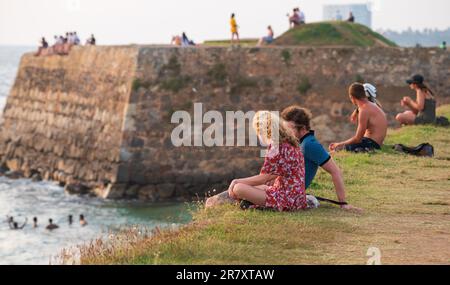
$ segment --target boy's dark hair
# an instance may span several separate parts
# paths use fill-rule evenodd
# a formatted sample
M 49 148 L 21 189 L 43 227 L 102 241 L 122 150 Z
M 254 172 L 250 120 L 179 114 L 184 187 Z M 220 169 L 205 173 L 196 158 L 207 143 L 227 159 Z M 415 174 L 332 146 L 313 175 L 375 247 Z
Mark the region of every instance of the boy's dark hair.
M 366 98 L 367 98 L 364 87 L 364 85 L 360 83 L 353 83 L 349 88 L 349 95 L 355 98 L 360 100 Z
M 293 105 L 283 110 L 281 114 L 281 117 L 286 121 L 295 123 L 297 129 L 299 130 L 304 127 L 307 131 L 311 129 L 310 122 L 312 117 L 311 113 L 308 109 L 295 105 Z

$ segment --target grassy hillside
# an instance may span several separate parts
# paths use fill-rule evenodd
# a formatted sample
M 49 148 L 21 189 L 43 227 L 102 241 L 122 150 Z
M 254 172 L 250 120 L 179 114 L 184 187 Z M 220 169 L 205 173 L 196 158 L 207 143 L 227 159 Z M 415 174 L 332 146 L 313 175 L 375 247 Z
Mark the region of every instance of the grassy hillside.
M 416 126 L 390 131 L 386 145 L 381 152 L 374 154 L 358 154 L 340 153 L 334 156 L 344 173 L 349 202 L 364 209 L 364 214 L 345 212 L 334 206 L 324 204 L 318 209 L 295 213 L 278 213 L 254 211 L 241 211 L 235 206 L 226 206 L 210 210 L 199 209 L 194 215 L 194 222 L 178 230 L 156 230 L 151 237 L 138 237 L 131 231 L 108 243 L 97 241 L 82 248 L 81 263 L 86 264 L 275 264 L 365 264 L 368 258 L 366 254 L 369 247 L 378 247 L 381 251 L 381 263 L 386 264 L 450 264 L 449 246 L 450 222 L 450 129 L 430 126 Z M 431 142 L 436 148 L 436 158 L 418 158 L 396 153 L 388 146 L 397 143 L 415 145 L 424 142 Z M 330 175 L 321 171 L 310 192 L 326 197 L 335 198 Z M 450 117 L 450 105 L 439 108 L 439 113 Z
M 231 41 L 229 40 L 206 40 L 208 41 L 203 41 L 205 42 L 201 45 L 208 46 L 229 46 L 231 45 Z M 240 45 L 245 47 L 252 46 L 256 46 L 258 42 L 258 39 L 241 39 L 240 41 Z
M 312 46 L 358 46 L 362 47 L 379 46 L 395 46 L 395 44 L 376 32 L 365 26 L 359 24 L 353 23 L 332 21 L 334 22 L 322 22 L 303 25 L 288 31 L 275 40 L 274 45 L 289 45 Z

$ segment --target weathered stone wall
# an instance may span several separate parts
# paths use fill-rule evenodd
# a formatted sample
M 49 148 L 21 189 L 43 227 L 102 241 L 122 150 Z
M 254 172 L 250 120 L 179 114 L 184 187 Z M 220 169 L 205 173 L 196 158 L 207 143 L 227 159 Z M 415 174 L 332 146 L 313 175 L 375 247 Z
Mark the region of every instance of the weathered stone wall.
M 380 100 L 387 112 L 391 123 L 396 112 L 401 110 L 399 102 L 403 96 L 415 96 L 405 83 L 405 79 L 414 73 L 421 73 L 430 79 L 429 84 L 436 91 L 440 103 L 450 103 L 450 58 L 448 52 L 432 49 L 362 48 L 300 48 L 296 47 L 238 48 L 207 47 L 203 48 L 184 48 L 144 46 L 132 48 L 101 48 L 79 49 L 67 57 L 35 58 L 27 56 L 23 59 L 20 71 L 5 111 L 5 123 L 2 128 L 3 145 L 0 149 L 3 159 L 11 164 L 11 158 L 23 159 L 33 157 L 34 167 L 48 168 L 50 173 L 62 170 L 57 166 L 70 158 L 53 150 L 51 157 L 39 150 L 33 150 L 39 142 L 33 139 L 19 151 L 8 149 L 14 137 L 46 136 L 42 129 L 56 137 L 61 136 L 69 141 L 53 139 L 47 144 L 55 148 L 78 146 L 92 156 L 76 155 L 77 166 L 82 164 L 91 177 L 78 175 L 77 180 L 97 185 L 97 194 L 113 198 L 123 197 L 159 201 L 182 197 L 190 197 L 214 189 L 222 190 L 232 178 L 255 174 L 260 168 L 259 148 L 243 147 L 173 147 L 170 134 L 176 125 L 170 123 L 172 113 L 177 110 L 185 110 L 193 114 L 193 103 L 203 103 L 203 112 L 218 110 L 225 116 L 225 111 L 280 110 L 291 104 L 299 104 L 310 108 L 315 118 L 313 124 L 322 142 L 342 139 L 352 134 L 355 127 L 348 123 L 348 116 L 353 110 L 347 95 L 347 86 L 355 81 L 365 80 L 378 86 Z M 70 74 L 71 64 L 87 64 L 83 74 L 78 69 L 77 78 L 84 78 L 82 91 L 75 92 L 74 98 L 90 98 L 89 103 L 79 103 L 82 107 L 96 105 L 90 114 L 104 111 L 103 121 L 96 121 L 92 114 L 80 122 L 78 113 L 63 104 L 58 94 L 69 92 L 77 80 L 66 81 L 61 74 L 48 75 L 55 64 Z M 50 120 L 59 108 L 68 121 L 65 127 L 54 127 Z M 29 105 L 48 111 L 35 119 L 30 117 L 32 112 L 18 112 Z M 92 53 L 99 57 L 109 53 L 107 61 L 92 65 L 85 54 Z M 28 66 L 39 68 L 41 73 L 26 73 Z M 90 144 L 82 143 L 82 138 L 94 142 Z M 35 103 L 37 96 L 41 105 Z M 98 72 L 97 67 L 106 72 Z
M 81 181 L 86 187 L 92 187 L 100 183 L 107 183 L 116 179 L 118 164 L 120 157 L 119 152 L 122 139 L 122 127 L 124 115 L 128 104 L 132 81 L 136 67 L 137 48 L 124 47 L 92 48 L 74 48 L 69 56 L 36 57 L 31 54 L 26 54 L 22 58 L 17 76 L 3 113 L 4 122 L 1 128 L 0 151 L 2 162 L 12 171 L 19 171 L 26 177 L 37 175 L 64 183 L 76 183 Z

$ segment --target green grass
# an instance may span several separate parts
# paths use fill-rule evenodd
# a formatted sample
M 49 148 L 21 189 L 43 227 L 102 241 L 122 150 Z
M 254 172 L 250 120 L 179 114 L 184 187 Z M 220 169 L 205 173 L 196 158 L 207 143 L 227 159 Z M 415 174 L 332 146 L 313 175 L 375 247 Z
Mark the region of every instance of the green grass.
M 150 236 L 136 239 L 134 234 L 125 233 L 123 240 L 106 243 L 98 241 L 81 248 L 81 264 L 365 264 L 368 258 L 366 254 L 369 247 L 378 247 L 381 251 L 381 263 L 386 264 L 450 264 L 450 257 L 448 253 L 450 229 L 450 129 L 431 126 L 416 126 L 389 131 L 387 143 L 382 151 L 372 154 L 359 154 L 339 153 L 334 156 L 344 175 L 349 202 L 364 209 L 364 214 L 346 212 L 332 205 L 324 204 L 319 209 L 295 213 L 280 213 L 253 211 L 242 211 L 232 205 L 206 210 L 201 207 L 195 212 L 192 223 L 177 230 L 157 230 Z M 419 158 L 396 153 L 389 146 L 396 143 L 415 145 L 423 142 L 429 142 L 436 147 L 436 158 Z M 310 192 L 325 197 L 334 198 L 333 185 L 329 175 L 320 170 Z M 439 108 L 440 115 L 450 116 L 450 105 Z
M 395 44 L 379 34 L 373 31 L 369 28 L 360 24 L 344 22 L 322 22 L 318 23 L 313 23 L 297 27 L 288 31 L 275 40 L 274 45 L 290 45 L 313 46 L 331 46 L 335 45 L 342 46 L 357 46 L 361 47 L 380 46 L 396 46 Z
M 206 40 L 208 41 L 203 41 L 205 42 L 201 45 L 208 46 L 231 46 L 231 41 L 229 40 Z M 258 42 L 258 39 L 240 39 L 240 41 L 239 45 L 243 46 L 244 47 L 252 46 L 256 46 Z

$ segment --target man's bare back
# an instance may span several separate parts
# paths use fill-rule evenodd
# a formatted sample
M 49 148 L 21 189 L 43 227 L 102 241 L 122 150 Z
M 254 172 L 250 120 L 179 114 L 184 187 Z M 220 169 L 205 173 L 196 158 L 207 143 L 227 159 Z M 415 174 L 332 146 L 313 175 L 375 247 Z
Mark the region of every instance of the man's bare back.
M 364 137 L 370 138 L 376 142 L 381 146 L 383 143 L 386 136 L 387 132 L 388 123 L 386 115 L 380 107 L 375 104 L 371 102 L 366 102 L 368 103 L 360 108 L 360 113 L 366 112 L 368 116 L 367 128 Z

